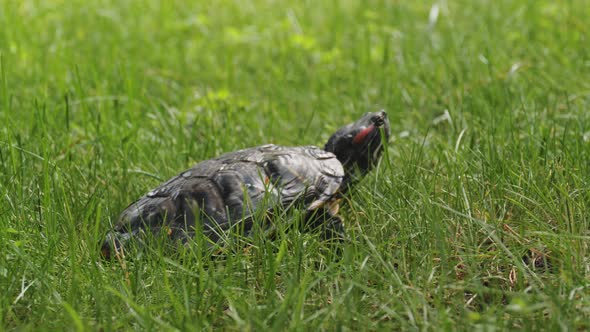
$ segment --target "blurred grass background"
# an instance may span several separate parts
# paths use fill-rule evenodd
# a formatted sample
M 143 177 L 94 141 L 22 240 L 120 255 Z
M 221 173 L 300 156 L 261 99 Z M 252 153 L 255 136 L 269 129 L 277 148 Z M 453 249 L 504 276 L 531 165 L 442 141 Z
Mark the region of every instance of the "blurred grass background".
M 212 329 L 235 330 L 289 329 L 362 330 L 492 330 L 496 329 L 581 330 L 589 328 L 589 231 L 590 57 L 587 1 L 251 1 L 22 0 L 0 2 L 0 320 L 4 330 L 43 330 Z M 268 143 L 288 145 L 322 145 L 334 130 L 365 112 L 384 108 L 392 121 L 393 138 L 382 165 L 357 190 L 343 213 L 350 233 L 358 239 L 346 245 L 342 259 L 334 259 L 313 234 L 287 233 L 273 241 L 257 237 L 249 252 L 237 251 L 219 263 L 197 249 L 178 260 L 152 250 L 123 265 L 101 263 L 96 245 L 125 206 L 158 183 L 201 160 L 244 147 Z

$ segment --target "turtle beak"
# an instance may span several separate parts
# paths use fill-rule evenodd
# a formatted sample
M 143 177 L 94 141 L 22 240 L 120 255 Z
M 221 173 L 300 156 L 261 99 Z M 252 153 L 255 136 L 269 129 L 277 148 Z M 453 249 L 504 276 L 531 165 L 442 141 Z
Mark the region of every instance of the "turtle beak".
M 384 126 L 387 118 L 387 113 L 383 112 L 385 111 L 379 111 L 381 112 L 376 112 L 374 116 L 371 119 L 372 122 L 375 127 L 380 128 Z

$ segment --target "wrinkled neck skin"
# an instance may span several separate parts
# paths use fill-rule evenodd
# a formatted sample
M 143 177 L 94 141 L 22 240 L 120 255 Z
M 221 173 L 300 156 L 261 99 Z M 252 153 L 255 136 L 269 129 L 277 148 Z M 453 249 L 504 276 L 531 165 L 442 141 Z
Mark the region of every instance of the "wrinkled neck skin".
M 374 152 L 375 156 L 370 156 L 363 154 L 367 158 L 362 158 L 355 160 L 349 160 L 344 162 L 343 165 L 345 175 L 342 184 L 344 193 L 351 189 L 370 172 L 374 169 L 380 158 L 382 153 L 382 148 Z M 377 157 L 374 161 L 371 157 Z
M 344 169 L 344 177 L 342 185 L 342 193 L 346 192 L 354 186 L 376 167 L 382 155 L 384 148 L 380 138 L 375 137 L 368 142 L 360 146 L 349 146 L 345 149 L 336 149 L 334 152 L 339 160 L 342 164 Z
M 342 194 L 348 194 L 348 191 L 352 189 L 366 174 L 368 172 L 364 172 L 360 171 L 357 167 L 357 169 L 345 169 L 345 175 L 342 182 L 341 189 Z

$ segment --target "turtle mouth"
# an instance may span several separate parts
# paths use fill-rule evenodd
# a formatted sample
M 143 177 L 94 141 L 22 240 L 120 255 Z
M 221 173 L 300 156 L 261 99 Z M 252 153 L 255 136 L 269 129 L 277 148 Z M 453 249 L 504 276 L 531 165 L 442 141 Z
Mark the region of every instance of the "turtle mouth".
M 383 127 L 385 124 L 385 118 L 386 116 L 384 112 L 380 112 L 376 114 L 371 118 L 372 126 L 379 128 Z

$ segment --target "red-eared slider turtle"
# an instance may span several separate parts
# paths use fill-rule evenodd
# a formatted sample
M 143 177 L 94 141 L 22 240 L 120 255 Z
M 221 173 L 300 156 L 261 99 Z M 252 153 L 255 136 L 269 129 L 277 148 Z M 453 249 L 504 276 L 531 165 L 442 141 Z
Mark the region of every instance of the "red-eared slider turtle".
M 201 162 L 164 183 L 130 205 L 122 212 L 114 229 L 107 236 L 102 246 L 102 256 L 109 258 L 113 251 L 120 252 L 128 240 L 149 230 L 155 234 L 166 233 L 171 239 L 185 241 L 201 231 L 212 242 L 218 242 L 229 229 L 237 226 L 245 232 L 251 230 L 255 214 L 266 211 L 270 212 L 278 207 L 287 208 L 298 206 L 306 209 L 308 225 L 321 227 L 325 236 L 330 237 L 343 234 L 342 220 L 337 214 L 339 201 L 342 195 L 347 193 L 351 186 L 376 165 L 389 138 L 390 130 L 386 112 L 381 111 L 364 115 L 357 121 L 341 128 L 331 136 L 323 149 L 314 146 L 292 147 L 273 145 L 265 145 L 227 153 L 217 158 Z

